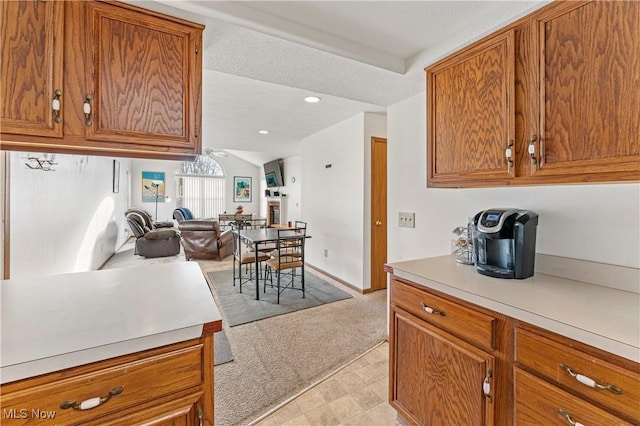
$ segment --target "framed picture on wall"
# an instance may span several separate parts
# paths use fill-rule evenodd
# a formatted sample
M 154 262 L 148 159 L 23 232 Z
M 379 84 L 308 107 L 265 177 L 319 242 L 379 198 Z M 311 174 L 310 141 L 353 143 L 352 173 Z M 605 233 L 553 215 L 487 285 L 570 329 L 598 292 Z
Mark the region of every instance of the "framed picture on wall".
M 158 202 L 159 199 L 163 201 L 165 194 L 165 172 L 150 172 L 142 171 L 142 202 Z
M 252 178 L 248 177 L 234 176 L 234 202 L 252 202 Z
M 113 193 L 119 193 L 120 170 L 120 165 L 119 161 L 115 160 L 113 160 L 113 172 L 112 189 Z

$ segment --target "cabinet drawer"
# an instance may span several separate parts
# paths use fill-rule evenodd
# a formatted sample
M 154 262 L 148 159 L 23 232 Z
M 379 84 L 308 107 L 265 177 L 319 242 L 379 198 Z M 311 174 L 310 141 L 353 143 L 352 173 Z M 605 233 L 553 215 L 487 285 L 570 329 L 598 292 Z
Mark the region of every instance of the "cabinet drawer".
M 578 423 L 586 425 L 631 425 L 623 420 L 552 385 L 547 382 L 517 368 L 514 375 L 515 385 L 515 425 L 542 425 L 546 426 L 557 425 L 565 426 Z
M 532 369 L 543 376 L 557 383 L 562 383 L 576 392 L 634 418 L 640 420 L 640 374 L 636 371 L 631 371 L 618 366 L 574 348 L 559 343 L 529 331 L 516 328 L 516 347 L 515 360 L 519 363 Z M 573 374 L 579 375 L 583 382 L 588 378 L 602 385 L 611 385 L 621 390 L 619 394 L 607 389 L 591 387 L 580 382 L 577 377 L 573 377 L 566 368 L 570 369 Z
M 466 340 L 488 348 L 494 348 L 494 336 L 495 318 L 452 302 L 423 290 L 393 279 L 391 290 L 391 304 L 401 308 L 417 316 Z
M 53 418 L 57 424 L 67 424 L 83 422 L 128 408 L 170 393 L 200 385 L 203 380 L 203 345 L 197 345 L 165 353 L 76 376 L 59 380 L 7 394 L 2 396 L 3 420 L 10 426 L 25 424 L 50 424 Z M 63 409 L 59 406 L 66 401 L 75 401 L 79 404 L 93 398 L 106 396 L 114 389 L 123 387 L 122 392 L 111 397 L 106 401 L 94 408 L 83 410 L 78 410 L 71 408 Z

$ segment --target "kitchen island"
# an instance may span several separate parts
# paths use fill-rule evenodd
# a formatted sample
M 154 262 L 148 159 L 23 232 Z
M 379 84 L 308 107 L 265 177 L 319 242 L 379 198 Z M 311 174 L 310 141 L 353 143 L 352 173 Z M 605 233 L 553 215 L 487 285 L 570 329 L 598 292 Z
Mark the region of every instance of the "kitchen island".
M 0 282 L 1 314 L 0 364 L 2 424 L 63 424 L 79 422 L 102 424 L 124 424 L 182 422 L 213 424 L 213 333 L 221 329 L 221 317 L 199 265 L 188 261 L 108 270 L 56 275 L 32 279 L 14 279 Z
M 391 263 L 385 266 L 390 275 L 390 402 L 403 418 L 414 424 L 529 424 L 566 424 L 573 421 L 585 424 L 637 424 L 640 420 L 640 296 L 638 289 L 640 273 L 637 269 L 538 255 L 535 276 L 522 280 L 500 279 L 480 275 L 472 265 L 457 264 L 453 255 Z

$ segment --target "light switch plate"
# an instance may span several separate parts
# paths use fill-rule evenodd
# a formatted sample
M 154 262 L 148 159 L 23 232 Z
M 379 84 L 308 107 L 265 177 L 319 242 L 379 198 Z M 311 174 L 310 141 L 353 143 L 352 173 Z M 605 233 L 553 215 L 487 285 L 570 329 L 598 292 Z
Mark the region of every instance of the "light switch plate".
M 398 217 L 398 226 L 401 227 L 415 228 L 415 213 L 403 212 L 399 212 Z

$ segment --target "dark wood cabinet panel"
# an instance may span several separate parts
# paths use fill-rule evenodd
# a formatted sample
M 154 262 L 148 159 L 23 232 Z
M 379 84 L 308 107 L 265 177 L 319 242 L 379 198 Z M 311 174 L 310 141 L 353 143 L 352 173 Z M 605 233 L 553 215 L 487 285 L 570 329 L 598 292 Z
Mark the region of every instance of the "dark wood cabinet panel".
M 200 132 L 201 118 L 202 59 L 200 54 L 203 26 L 122 3 L 97 1 L 75 2 L 34 2 L 22 0 L 2 3 L 3 21 L 9 20 L 9 25 L 3 25 L 2 76 L 2 149 L 170 159 L 190 159 L 201 152 Z M 50 106 L 56 89 L 63 87 L 61 115 L 61 123 L 56 123 Z M 14 23 L 9 15 L 17 16 Z M 3 41 L 16 39 L 12 44 Z
M 429 181 L 433 183 L 459 180 L 462 175 L 468 178 L 480 177 L 484 179 L 499 178 L 508 178 L 512 176 L 512 168 L 504 153 L 514 136 L 513 111 L 514 45 L 514 33 L 510 31 L 496 36 L 429 70 L 427 77 L 429 99 L 431 107 L 428 114 L 430 146 L 428 157 L 429 163 Z
M 0 3 L 1 21 L 0 33 L 2 38 L 1 49 L 1 104 L 2 108 L 0 125 L 2 132 L 62 138 L 62 106 L 64 98 L 63 74 L 64 6 L 63 2 L 21 1 L 4 1 Z M 55 97 L 59 103 L 58 120 L 51 105 Z
M 494 361 L 493 356 L 478 349 L 473 346 L 454 337 L 429 324 L 398 309 L 392 308 L 393 336 L 392 348 L 394 361 L 391 376 L 391 403 L 403 415 L 416 424 L 431 425 L 449 425 L 453 424 L 484 425 L 493 425 L 494 395 L 487 397 L 483 394 L 482 385 L 489 371 L 494 372 Z M 492 375 L 489 382 L 493 383 Z
M 192 117 L 191 98 L 197 95 L 195 86 L 191 84 L 192 74 L 197 68 L 192 57 L 199 44 L 199 31 L 195 28 L 121 8 L 108 3 L 92 3 L 88 6 L 89 24 L 89 53 L 88 80 L 93 82 L 91 93 L 92 123 L 87 129 L 88 139 L 119 142 L 146 143 L 159 145 L 196 147 L 198 137 L 197 130 L 191 127 Z
M 640 2 L 603 1 L 560 8 L 557 12 L 541 17 L 539 21 L 540 53 L 540 97 L 541 107 L 539 148 L 540 156 L 539 168 L 536 173 L 542 175 L 557 174 L 561 175 L 591 173 L 638 172 L 640 161 L 640 143 L 637 138 L 640 131 L 640 34 Z
M 640 143 L 637 138 L 640 127 L 640 24 L 640 1 L 587 1 L 555 2 L 427 68 L 428 152 L 428 187 L 459 187 L 633 181 L 640 181 Z M 501 75 L 486 61 L 478 61 L 473 55 L 502 37 L 512 42 L 514 54 L 507 57 Z M 506 110 L 496 110 L 500 94 L 504 95 Z M 487 80 L 495 85 L 472 84 Z M 481 55 L 490 58 L 490 50 Z M 499 83 L 504 85 L 500 92 Z

